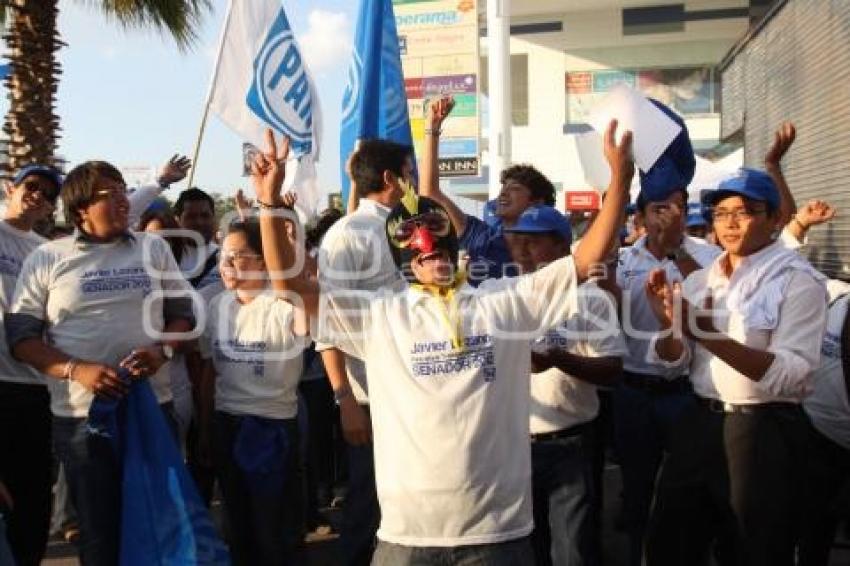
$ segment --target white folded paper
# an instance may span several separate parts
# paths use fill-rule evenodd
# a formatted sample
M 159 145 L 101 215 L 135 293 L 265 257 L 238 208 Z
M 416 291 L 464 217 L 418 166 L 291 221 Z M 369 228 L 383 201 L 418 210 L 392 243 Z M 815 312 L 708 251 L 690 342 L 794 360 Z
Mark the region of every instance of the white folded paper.
M 642 171 L 646 172 L 654 165 L 664 151 L 676 137 L 682 128 L 640 93 L 624 84 L 618 84 L 591 110 L 590 123 L 601 136 L 612 119 L 618 119 L 618 143 L 623 131 L 630 130 L 633 135 L 633 151 L 635 162 Z

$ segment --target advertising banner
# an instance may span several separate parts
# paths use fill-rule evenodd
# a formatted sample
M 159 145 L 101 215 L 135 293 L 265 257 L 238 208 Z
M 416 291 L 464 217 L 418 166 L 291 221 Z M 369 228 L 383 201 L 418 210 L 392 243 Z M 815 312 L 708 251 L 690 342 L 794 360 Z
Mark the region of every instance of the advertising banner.
M 393 0 L 394 9 L 399 39 L 411 127 L 416 154 L 420 156 L 424 139 L 426 102 L 430 99 L 447 94 L 455 97 L 456 107 L 444 124 L 440 147 L 440 175 L 446 177 L 478 175 L 480 170 L 479 45 L 478 0 Z

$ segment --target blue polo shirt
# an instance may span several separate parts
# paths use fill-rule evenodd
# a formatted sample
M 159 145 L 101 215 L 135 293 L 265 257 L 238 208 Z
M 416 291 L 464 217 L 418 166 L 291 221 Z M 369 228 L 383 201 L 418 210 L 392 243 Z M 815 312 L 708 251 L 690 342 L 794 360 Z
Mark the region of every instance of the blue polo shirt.
M 469 265 L 467 269 L 470 285 L 477 286 L 486 279 L 500 278 L 504 276 L 514 276 L 518 275 L 502 232 L 502 223 L 500 222 L 490 225 L 474 216 L 466 215 L 466 228 L 459 240 L 460 249 L 466 250 L 469 256 Z

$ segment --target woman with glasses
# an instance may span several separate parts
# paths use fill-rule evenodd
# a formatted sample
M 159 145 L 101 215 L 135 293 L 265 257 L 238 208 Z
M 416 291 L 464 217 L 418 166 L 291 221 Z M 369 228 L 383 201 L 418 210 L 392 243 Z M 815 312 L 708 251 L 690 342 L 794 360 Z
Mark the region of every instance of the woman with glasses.
M 299 303 L 278 300 L 269 287 L 269 275 L 264 261 L 259 225 L 254 218 L 231 224 L 222 243 L 220 270 L 225 290 L 209 302 L 207 323 L 200 344 L 201 354 L 207 361 L 202 385 L 201 448 L 211 455 L 224 499 L 233 564 L 257 566 L 295 563 L 294 556 L 301 538 L 301 481 L 298 463 L 297 388 L 302 369 L 302 353 L 307 343 L 307 322 Z
M 50 397 L 54 449 L 64 468 L 71 498 L 79 516 L 81 561 L 85 566 L 118 564 L 121 531 L 122 473 L 110 439 L 89 433 L 89 411 L 95 397 L 121 399 L 129 388 L 119 375 L 120 367 L 136 379 L 148 379 L 160 405 L 164 407 L 172 401 L 167 364 L 182 341 L 159 338 L 188 332 L 194 326 L 188 284 L 179 276 L 179 269 L 166 243 L 155 235 L 129 232 L 129 216 L 131 209 L 123 176 L 114 166 L 104 161 L 90 161 L 77 166 L 68 174 L 62 186 L 63 205 L 76 230 L 75 235 L 43 244 L 27 257 L 22 266 L 11 307 L 3 318 L 11 355 L 45 375 Z M 33 429 L 27 429 L 27 439 L 32 442 Z M 12 430 L 22 431 L 20 422 Z

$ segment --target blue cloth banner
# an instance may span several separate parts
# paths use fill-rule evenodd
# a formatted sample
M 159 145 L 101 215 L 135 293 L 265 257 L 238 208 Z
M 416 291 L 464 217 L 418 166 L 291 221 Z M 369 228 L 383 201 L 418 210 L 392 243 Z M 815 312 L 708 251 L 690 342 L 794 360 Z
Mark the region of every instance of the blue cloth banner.
M 122 503 L 120 561 L 121 566 L 224 565 L 230 564 L 227 548 L 218 536 L 207 509 L 197 492 L 160 407 L 147 380 L 132 381 L 128 395 L 119 402 L 97 397 L 92 404 L 89 415 L 89 432 L 111 437 L 122 464 Z M 122 369 L 122 378 L 129 380 L 127 373 Z
M 391 0 L 361 0 L 355 36 L 353 54 L 348 74 L 348 83 L 343 97 L 340 141 L 342 201 L 347 203 L 350 184 L 345 165 L 358 139 L 382 138 L 409 146 L 413 146 L 399 46 L 399 39 Z
M 11 65 L 7 63 L 8 64 L 4 64 L 0 65 L 0 80 L 3 80 L 7 78 L 11 73 Z

